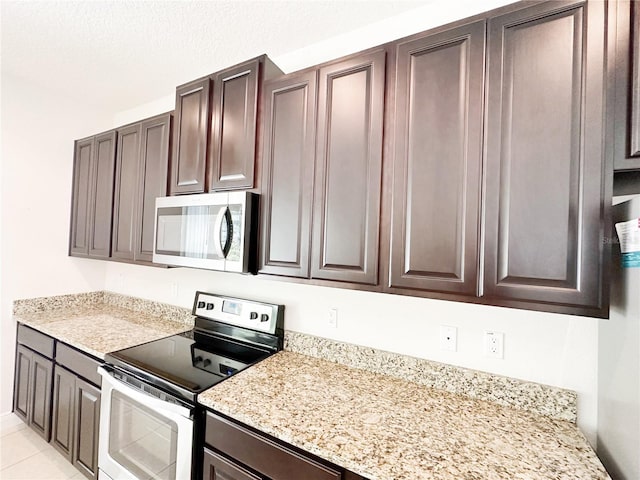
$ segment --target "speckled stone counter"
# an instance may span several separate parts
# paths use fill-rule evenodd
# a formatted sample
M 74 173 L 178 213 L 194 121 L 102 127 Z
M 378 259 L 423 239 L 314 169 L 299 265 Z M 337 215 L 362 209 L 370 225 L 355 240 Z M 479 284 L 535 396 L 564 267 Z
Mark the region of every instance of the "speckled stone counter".
M 193 327 L 193 317 L 189 310 L 169 305 L 106 292 L 92 292 L 83 294 L 58 296 L 14 301 L 14 321 L 22 323 L 103 360 L 106 353 L 136 345 L 188 330 Z
M 483 400 L 427 387 L 417 383 L 288 351 L 283 351 L 211 388 L 198 397 L 201 404 L 372 480 L 470 479 L 477 480 L 504 479 L 559 479 L 584 480 L 609 478 L 593 451 L 574 423 Z

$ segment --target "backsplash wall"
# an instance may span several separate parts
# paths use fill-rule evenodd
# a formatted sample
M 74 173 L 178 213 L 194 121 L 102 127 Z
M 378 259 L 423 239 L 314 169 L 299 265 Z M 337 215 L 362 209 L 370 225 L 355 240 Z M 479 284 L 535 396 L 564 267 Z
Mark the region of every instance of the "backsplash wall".
M 597 422 L 597 319 L 460 303 L 298 284 L 268 279 L 264 277 L 182 268 L 161 269 L 109 262 L 107 266 L 105 289 L 112 291 L 186 307 L 192 306 L 195 291 L 199 290 L 284 304 L 286 329 L 460 366 L 575 390 L 578 394 L 578 424 L 593 445 Z M 493 330 L 505 333 L 505 359 L 484 358 L 483 339 L 484 330 Z M 451 352 L 440 349 L 438 336 L 441 324 L 458 327 L 458 352 Z M 328 325 L 328 314 L 330 307 L 338 310 L 337 329 Z

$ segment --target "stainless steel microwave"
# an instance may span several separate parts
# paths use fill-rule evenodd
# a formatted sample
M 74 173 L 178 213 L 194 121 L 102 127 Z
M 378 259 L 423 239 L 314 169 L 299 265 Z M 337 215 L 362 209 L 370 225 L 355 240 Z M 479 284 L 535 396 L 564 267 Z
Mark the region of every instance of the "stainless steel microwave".
M 249 192 L 239 191 L 205 194 L 184 195 L 156 198 L 153 262 L 173 266 L 180 266 L 245 273 L 255 271 L 256 247 L 255 243 L 256 233 L 257 195 Z

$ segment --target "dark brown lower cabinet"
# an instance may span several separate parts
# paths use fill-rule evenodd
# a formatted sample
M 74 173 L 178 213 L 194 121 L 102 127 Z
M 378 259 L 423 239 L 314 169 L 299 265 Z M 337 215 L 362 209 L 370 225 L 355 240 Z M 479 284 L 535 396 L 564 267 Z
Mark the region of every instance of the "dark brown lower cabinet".
M 52 431 L 51 444 L 71 462 L 72 460 L 74 421 L 74 393 L 76 376 L 67 370 L 56 365 L 54 372 L 54 384 L 52 422 Z
M 57 363 L 54 373 L 54 383 L 51 444 L 58 450 L 88 478 L 93 479 L 97 478 L 98 443 L 100 401 L 100 388 L 82 379 L 75 373 Z M 95 382 L 92 370 L 98 362 L 63 344 L 59 344 L 60 361 L 67 366 L 67 362 L 72 360 L 82 374 L 86 370 Z M 99 378 L 96 372 L 95 377 Z
M 20 417 L 38 434 L 48 441 L 50 434 L 51 388 L 53 365 L 52 361 L 36 353 L 23 345 L 18 344 L 16 354 L 14 393 L 14 412 Z
M 101 378 L 96 371 L 101 362 L 67 345 L 24 325 L 18 324 L 14 387 L 14 412 L 26 422 L 31 428 L 48 441 L 69 461 L 88 478 L 97 479 L 100 400 L 100 388 Z
M 364 480 L 363 478 L 336 466 L 330 465 L 305 455 L 283 443 L 275 441 L 235 422 L 208 411 L 206 419 L 203 480 L 353 480 Z
M 79 470 L 88 478 L 93 479 L 97 478 L 98 468 L 98 439 L 100 411 L 100 403 L 101 397 L 100 390 L 94 386 L 76 377 L 74 394 L 75 406 L 74 411 L 75 415 L 74 442 L 74 447 L 72 457 L 73 464 Z
M 255 475 L 221 456 L 205 448 L 204 457 L 203 480 L 262 480 L 262 477 Z

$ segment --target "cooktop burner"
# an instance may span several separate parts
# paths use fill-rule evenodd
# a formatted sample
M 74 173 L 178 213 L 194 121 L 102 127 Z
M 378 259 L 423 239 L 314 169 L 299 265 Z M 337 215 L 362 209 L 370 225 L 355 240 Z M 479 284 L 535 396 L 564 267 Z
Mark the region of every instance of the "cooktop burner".
M 195 328 L 191 331 L 171 336 L 107 354 L 104 358 L 106 362 L 189 402 L 194 402 L 198 394 L 239 371 L 269 356 L 282 348 L 283 305 L 273 305 L 197 292 L 193 312 L 196 316 Z

